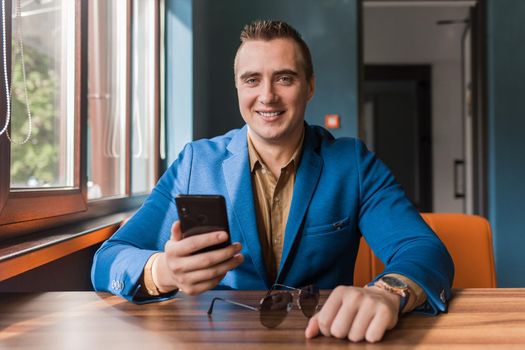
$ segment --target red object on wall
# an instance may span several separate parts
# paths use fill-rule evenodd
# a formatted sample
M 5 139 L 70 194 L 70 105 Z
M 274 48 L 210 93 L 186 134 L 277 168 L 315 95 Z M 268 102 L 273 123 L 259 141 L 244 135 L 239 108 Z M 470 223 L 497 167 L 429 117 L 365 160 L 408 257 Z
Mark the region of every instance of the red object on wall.
M 325 128 L 331 129 L 335 129 L 340 128 L 340 119 L 339 115 L 335 114 L 327 114 L 329 115 L 325 115 L 325 120 L 324 125 L 325 123 Z

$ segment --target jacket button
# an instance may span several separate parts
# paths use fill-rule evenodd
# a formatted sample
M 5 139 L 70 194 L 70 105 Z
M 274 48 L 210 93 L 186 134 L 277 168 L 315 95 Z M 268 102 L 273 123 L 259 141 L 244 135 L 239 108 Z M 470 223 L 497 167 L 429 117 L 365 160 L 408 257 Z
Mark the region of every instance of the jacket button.
M 443 289 L 440 294 L 440 298 L 443 303 L 447 302 L 446 301 L 445 291 Z

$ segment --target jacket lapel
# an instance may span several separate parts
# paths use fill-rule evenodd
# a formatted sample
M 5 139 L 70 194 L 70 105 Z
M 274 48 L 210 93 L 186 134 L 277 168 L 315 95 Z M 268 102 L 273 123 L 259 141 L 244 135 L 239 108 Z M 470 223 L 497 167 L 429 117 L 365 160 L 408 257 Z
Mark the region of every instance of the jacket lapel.
M 318 145 L 317 139 L 312 129 L 306 124 L 305 136 L 303 152 L 296 176 L 293 195 L 284 237 L 282 257 L 277 278 L 277 281 L 282 281 L 281 275 L 284 267 L 288 260 L 293 258 L 291 255 L 292 249 L 302 225 L 305 214 L 315 191 L 322 169 L 323 163 L 322 159 L 316 152 Z
M 241 233 L 250 256 L 261 279 L 268 285 L 267 274 L 261 251 L 261 247 L 257 230 L 257 224 L 254 205 L 254 200 L 251 181 L 247 140 L 247 125 L 234 135 L 228 147 L 232 155 L 227 159 L 223 161 L 222 168 L 229 198 L 231 202 L 235 217 L 241 230 Z

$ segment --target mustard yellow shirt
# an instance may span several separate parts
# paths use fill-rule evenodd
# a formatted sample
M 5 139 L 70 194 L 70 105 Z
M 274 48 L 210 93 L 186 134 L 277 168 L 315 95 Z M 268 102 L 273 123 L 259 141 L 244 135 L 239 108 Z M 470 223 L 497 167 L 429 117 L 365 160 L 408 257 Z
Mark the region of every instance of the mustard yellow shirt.
M 292 199 L 296 172 L 300 159 L 304 135 L 304 128 L 300 141 L 295 149 L 291 158 L 281 169 L 280 176 L 276 178 L 264 163 L 254 146 L 248 134 L 248 149 L 250 162 L 251 176 L 259 239 L 262 247 L 263 257 L 270 280 L 275 280 L 277 272 L 281 259 L 285 231 Z

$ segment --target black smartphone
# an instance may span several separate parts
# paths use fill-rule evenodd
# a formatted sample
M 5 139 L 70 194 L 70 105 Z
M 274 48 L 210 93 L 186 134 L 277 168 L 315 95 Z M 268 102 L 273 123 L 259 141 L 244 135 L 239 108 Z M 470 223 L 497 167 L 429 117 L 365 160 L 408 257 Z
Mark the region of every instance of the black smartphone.
M 231 240 L 229 236 L 229 228 L 225 200 L 223 196 L 219 195 L 177 195 L 175 199 L 181 227 L 183 238 L 195 235 L 216 231 L 226 231 L 228 234 L 228 241 L 205 248 L 194 253 L 195 254 L 209 251 L 226 247 L 231 244 Z

